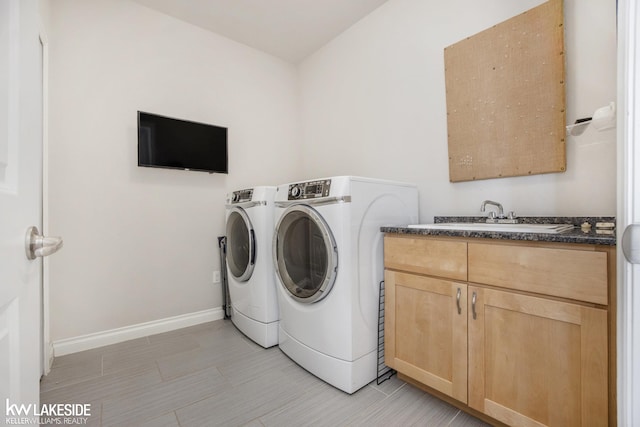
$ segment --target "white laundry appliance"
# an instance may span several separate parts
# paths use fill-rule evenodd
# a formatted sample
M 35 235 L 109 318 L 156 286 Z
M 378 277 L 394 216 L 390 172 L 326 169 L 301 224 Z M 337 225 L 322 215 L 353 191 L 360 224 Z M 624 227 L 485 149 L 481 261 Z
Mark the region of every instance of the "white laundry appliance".
M 275 224 L 273 250 L 280 313 L 279 336 L 279 348 L 299 365 L 328 383 L 348 393 L 353 393 L 376 378 L 377 370 L 379 283 L 383 280 L 383 237 L 380 226 L 407 225 L 418 221 L 418 193 L 415 185 L 359 177 L 342 176 L 279 185 L 275 201 Z
M 272 255 L 272 246 L 274 215 L 274 198 L 277 187 L 269 186 L 262 186 L 228 193 L 226 201 L 226 258 L 229 292 L 231 303 L 231 320 L 240 331 L 257 343 L 266 348 L 278 344 L 278 307 Z

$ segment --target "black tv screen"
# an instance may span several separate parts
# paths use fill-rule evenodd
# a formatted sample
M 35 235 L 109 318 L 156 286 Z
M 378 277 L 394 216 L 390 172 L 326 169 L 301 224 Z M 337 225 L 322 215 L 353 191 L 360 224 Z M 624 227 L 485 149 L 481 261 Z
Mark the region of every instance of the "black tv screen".
M 138 111 L 138 166 L 193 170 L 214 173 L 228 173 L 227 142 L 227 128 L 206 124 L 176 119 Z

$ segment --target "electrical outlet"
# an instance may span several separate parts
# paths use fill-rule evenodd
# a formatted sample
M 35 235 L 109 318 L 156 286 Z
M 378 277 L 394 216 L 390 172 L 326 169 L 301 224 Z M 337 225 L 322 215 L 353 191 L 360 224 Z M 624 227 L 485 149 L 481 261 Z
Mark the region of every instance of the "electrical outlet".
M 220 283 L 221 279 L 220 275 L 220 271 L 213 271 L 213 283 Z

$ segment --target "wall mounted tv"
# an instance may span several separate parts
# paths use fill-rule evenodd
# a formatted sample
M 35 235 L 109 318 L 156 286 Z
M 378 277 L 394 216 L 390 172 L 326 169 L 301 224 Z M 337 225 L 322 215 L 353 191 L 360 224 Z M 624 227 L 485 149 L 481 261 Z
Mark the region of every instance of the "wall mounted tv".
M 138 111 L 138 166 L 204 171 L 211 173 L 228 173 L 227 140 L 227 128 L 212 125 L 165 117 L 144 112 Z

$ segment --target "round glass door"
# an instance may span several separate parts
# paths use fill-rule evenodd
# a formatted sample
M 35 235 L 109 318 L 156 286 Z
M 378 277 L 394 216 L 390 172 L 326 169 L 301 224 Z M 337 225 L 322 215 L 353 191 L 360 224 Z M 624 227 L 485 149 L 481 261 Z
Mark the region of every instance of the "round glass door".
M 321 300 L 329 293 L 336 279 L 338 262 L 337 248 L 332 234 L 326 223 L 314 209 L 305 205 L 294 205 L 286 210 L 276 227 L 274 235 L 274 254 L 276 270 L 282 284 L 291 297 L 301 302 L 311 303 Z
M 228 217 L 226 227 L 226 259 L 231 275 L 236 279 L 240 281 L 247 281 L 251 276 L 253 272 L 255 264 L 255 237 L 253 228 L 249 219 L 245 211 L 241 208 L 235 208 L 232 209 Z

